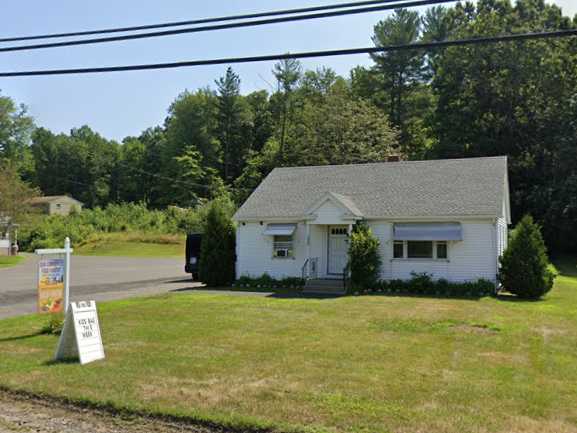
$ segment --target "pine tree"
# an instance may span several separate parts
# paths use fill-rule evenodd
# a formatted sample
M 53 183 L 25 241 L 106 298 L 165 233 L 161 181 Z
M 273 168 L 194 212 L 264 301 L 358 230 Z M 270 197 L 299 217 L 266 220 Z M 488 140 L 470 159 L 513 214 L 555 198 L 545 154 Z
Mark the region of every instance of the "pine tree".
M 226 183 L 230 183 L 240 175 L 244 161 L 250 147 L 249 137 L 250 133 L 249 108 L 246 102 L 240 97 L 240 77 L 229 67 L 226 72 L 225 76 L 216 81 L 218 89 L 218 121 L 217 134 L 221 144 L 223 155 L 223 178 Z
M 285 59 L 274 65 L 273 73 L 277 80 L 278 90 L 282 95 L 282 110 L 280 122 L 280 139 L 279 137 L 280 146 L 279 153 L 281 160 L 284 158 L 285 150 L 285 144 L 289 119 L 292 114 L 292 94 L 302 75 L 302 67 L 300 61 L 293 59 Z
M 539 227 L 530 215 L 526 215 L 517 225 L 509 244 L 501 259 L 500 281 L 506 290 L 523 298 L 538 299 L 551 290 L 554 279 L 554 274 L 549 268 L 550 264 L 547 256 L 546 249 Z

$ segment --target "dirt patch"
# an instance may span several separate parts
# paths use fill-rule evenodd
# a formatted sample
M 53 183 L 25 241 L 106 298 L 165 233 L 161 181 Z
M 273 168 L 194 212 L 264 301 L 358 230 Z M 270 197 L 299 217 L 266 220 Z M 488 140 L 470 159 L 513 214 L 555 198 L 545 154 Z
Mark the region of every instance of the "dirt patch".
M 482 324 L 471 324 L 463 323 L 452 326 L 452 329 L 458 331 L 471 334 L 488 335 L 492 335 L 496 334 L 500 331 L 499 328 L 490 325 Z
M 143 433 L 147 432 L 164 433 L 189 432 L 196 433 L 230 433 L 234 431 L 216 427 L 208 427 L 167 420 L 156 419 L 137 415 L 115 414 L 105 411 L 83 408 L 49 399 L 38 398 L 0 390 L 0 433 Z

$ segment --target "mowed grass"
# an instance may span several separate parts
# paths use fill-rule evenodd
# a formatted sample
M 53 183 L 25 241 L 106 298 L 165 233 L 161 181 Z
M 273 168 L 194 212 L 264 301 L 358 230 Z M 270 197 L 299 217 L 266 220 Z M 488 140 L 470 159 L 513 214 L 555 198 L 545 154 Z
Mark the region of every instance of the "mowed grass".
M 75 248 L 75 254 L 93 256 L 112 256 L 135 257 L 183 257 L 185 249 L 184 245 L 185 237 L 176 235 L 163 235 L 149 234 L 127 233 L 111 233 L 109 234 L 101 234 L 96 237 L 89 239 Z
M 24 260 L 24 257 L 19 255 L 20 256 L 0 256 L 0 268 L 5 268 L 14 266 L 18 264 Z
M 499 432 L 560 433 L 577 432 L 577 278 L 565 272 L 544 301 L 530 302 L 491 299 L 461 300 L 373 296 L 332 299 L 293 299 L 184 293 L 100 304 L 100 315 L 107 360 L 87 365 L 49 363 L 58 339 L 53 336 L 34 335 L 48 319 L 35 316 L 0 321 L 0 385 L 121 407 L 211 420 L 226 424 L 271 426 L 333 432 L 418 432 L 426 433 Z M 566 261 L 569 270 L 577 261 Z

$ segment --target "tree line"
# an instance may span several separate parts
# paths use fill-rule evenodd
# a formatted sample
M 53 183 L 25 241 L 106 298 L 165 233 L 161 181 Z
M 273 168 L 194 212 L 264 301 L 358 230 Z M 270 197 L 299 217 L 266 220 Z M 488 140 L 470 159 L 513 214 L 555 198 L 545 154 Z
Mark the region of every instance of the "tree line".
M 285 60 L 274 65 L 275 89 L 242 94 L 241 79 L 231 67 L 209 87 L 181 93 L 170 106 L 164 124 L 147 129 L 136 137 L 127 137 L 120 143 L 106 139 L 85 125 L 66 134 L 57 134 L 35 125 L 24 109 L 7 96 L 0 97 L 0 157 L 16 163 L 20 177 L 47 194 L 69 194 L 92 207 L 124 202 L 142 202 L 155 209 L 169 206 L 192 207 L 227 194 L 239 205 L 275 166 L 342 164 L 381 161 L 394 154 L 407 159 L 453 158 L 508 155 L 514 220 L 529 212 L 541 224 L 550 249 L 577 251 L 577 37 L 383 53 L 372 55 L 372 66 L 353 68 L 346 78 L 327 67 L 307 71 L 296 60 Z M 372 39 L 376 47 L 511 33 L 576 28 L 577 18 L 564 17 L 560 9 L 541 0 L 481 0 L 476 4 L 460 3 L 453 7 L 434 6 L 423 13 L 400 9 L 375 25 Z

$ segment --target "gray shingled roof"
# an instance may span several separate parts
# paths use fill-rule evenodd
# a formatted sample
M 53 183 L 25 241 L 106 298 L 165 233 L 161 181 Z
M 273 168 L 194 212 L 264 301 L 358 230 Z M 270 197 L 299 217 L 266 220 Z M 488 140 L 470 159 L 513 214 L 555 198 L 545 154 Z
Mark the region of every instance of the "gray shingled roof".
M 480 158 L 390 162 L 352 165 L 276 168 L 268 175 L 237 212 L 234 219 L 240 220 L 254 218 L 303 218 L 307 209 L 329 192 L 341 195 L 351 200 L 366 218 L 393 217 L 491 216 L 500 216 L 502 211 L 507 165 L 507 157 Z

